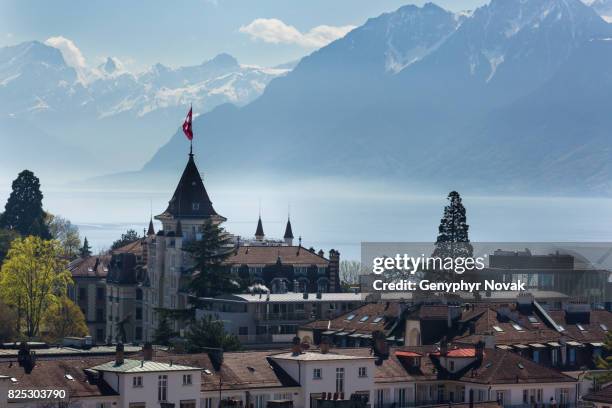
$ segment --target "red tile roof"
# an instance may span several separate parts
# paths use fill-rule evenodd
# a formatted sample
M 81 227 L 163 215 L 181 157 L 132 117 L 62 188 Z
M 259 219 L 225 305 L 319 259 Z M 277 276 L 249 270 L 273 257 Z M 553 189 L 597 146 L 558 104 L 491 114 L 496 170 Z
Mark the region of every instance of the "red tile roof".
M 277 263 L 278 259 L 284 264 L 301 265 L 308 266 L 312 265 L 325 266 L 329 265 L 329 260 L 314 253 L 305 248 L 297 246 L 242 246 L 225 261 L 225 264 L 234 265 L 241 265 L 245 264 L 258 265 L 272 265 Z

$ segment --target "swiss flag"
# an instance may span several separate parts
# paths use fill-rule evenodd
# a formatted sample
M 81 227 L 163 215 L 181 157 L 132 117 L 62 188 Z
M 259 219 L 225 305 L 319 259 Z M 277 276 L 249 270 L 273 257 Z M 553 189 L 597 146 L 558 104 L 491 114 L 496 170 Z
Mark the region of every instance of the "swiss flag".
M 183 131 L 186 136 L 190 141 L 193 139 L 192 120 L 192 109 L 190 106 L 190 109 L 182 126 Z

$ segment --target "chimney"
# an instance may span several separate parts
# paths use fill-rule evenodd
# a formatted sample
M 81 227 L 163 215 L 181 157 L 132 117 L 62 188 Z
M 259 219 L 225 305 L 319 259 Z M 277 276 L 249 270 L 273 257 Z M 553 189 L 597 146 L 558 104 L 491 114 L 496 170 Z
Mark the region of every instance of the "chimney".
M 440 341 L 440 355 L 442 356 L 446 356 L 448 353 L 448 343 L 446 339 L 447 338 L 445 338 Z
M 482 341 L 480 341 L 476 343 L 475 348 L 475 352 L 476 358 L 480 361 L 482 361 L 484 357 L 484 355 L 485 343 Z
M 115 365 L 118 366 L 122 365 L 124 362 L 124 347 L 123 343 L 119 342 L 116 347 L 116 358 Z
M 327 354 L 329 351 L 330 347 L 329 340 L 327 337 L 323 337 L 321 340 L 320 345 L 320 350 L 321 354 Z
M 153 359 L 153 348 L 151 343 L 149 342 L 145 342 L 143 346 L 142 352 L 143 354 L 143 360 L 146 361 L 152 361 Z
M 297 356 L 301 354 L 302 349 L 301 348 L 301 342 L 299 337 L 297 336 L 295 336 L 292 341 L 292 354 L 293 356 Z
M 383 363 L 381 362 L 389 357 L 389 348 L 387 343 L 385 334 L 381 330 L 377 330 L 372 332 L 373 346 L 374 355 L 378 358 L 376 362 L 377 366 Z

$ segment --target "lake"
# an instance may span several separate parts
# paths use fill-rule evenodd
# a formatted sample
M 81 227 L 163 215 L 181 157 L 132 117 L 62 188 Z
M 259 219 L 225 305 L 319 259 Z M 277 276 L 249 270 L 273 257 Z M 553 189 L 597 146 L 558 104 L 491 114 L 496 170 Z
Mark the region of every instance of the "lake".
M 339 182 L 334 180 L 273 183 L 274 189 L 262 182 L 263 187 L 257 188 L 251 183 L 229 187 L 226 183 L 218 182 L 207 183 L 208 192 L 218 213 L 228 218 L 225 228 L 232 233 L 251 237 L 255 231 L 258 214 L 261 209 L 264 231 L 268 237 L 282 238 L 289 208 L 295 237 L 302 236 L 304 246 L 327 250 L 331 248 L 340 250 L 342 259 L 359 259 L 361 241 L 408 242 L 427 242 L 435 240 L 438 226 L 446 200 L 445 193 L 421 195 L 410 191 L 401 191 L 381 183 Z M 612 241 L 612 200 L 603 198 L 489 197 L 468 195 L 462 198 L 466 207 L 471 240 L 504 242 L 563 241 Z M 86 236 L 96 252 L 105 249 L 129 227 L 141 232 L 147 227 L 150 214 L 159 214 L 165 209 L 173 191 L 172 186 L 163 186 L 158 190 L 129 192 L 123 191 L 73 190 L 62 188 L 45 188 L 44 206 L 47 211 L 64 216 L 79 226 L 82 237 Z M 4 188 L 0 193 L 0 204 L 5 202 L 9 192 Z

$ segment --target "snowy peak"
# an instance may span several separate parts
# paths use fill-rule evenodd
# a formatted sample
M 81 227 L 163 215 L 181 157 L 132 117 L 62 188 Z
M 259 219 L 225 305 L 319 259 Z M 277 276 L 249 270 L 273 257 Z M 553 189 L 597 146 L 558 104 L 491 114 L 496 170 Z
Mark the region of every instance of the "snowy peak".
M 214 67 L 221 69 L 238 68 L 239 66 L 238 60 L 229 54 L 225 53 L 222 53 L 209 60 L 203 63 L 203 65 Z
M 121 62 L 115 58 L 111 57 L 107 57 L 106 61 L 100 65 L 99 66 L 98 68 L 103 72 L 110 75 L 115 74 L 120 70 L 122 69 Z
M 590 7 L 596 12 L 607 22 L 612 22 L 612 0 L 582 0 L 586 5 Z

